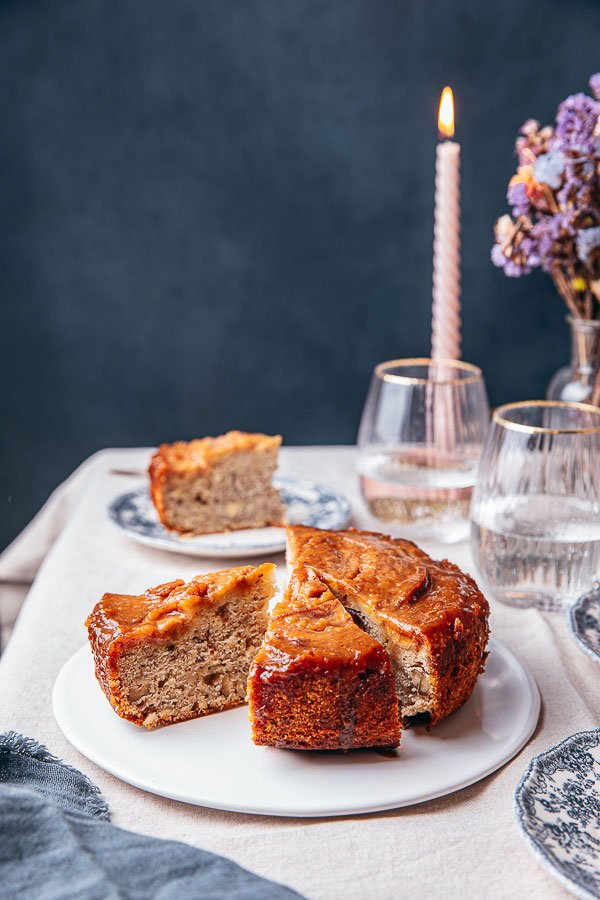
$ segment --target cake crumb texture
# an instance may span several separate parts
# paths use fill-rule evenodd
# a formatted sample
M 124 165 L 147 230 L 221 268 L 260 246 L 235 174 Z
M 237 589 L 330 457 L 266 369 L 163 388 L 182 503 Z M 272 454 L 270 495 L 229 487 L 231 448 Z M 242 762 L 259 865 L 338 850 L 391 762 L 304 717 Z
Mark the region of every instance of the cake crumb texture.
M 183 533 L 199 534 L 280 525 L 284 524 L 285 512 L 279 492 L 272 484 L 273 475 L 276 470 L 281 437 L 233 431 L 221 436 L 161 445 L 153 456 L 149 467 L 150 493 L 160 519 L 167 528 Z
M 187 584 L 180 580 L 149 589 L 140 596 L 105 594 L 86 621 L 99 684 L 119 716 L 149 728 L 197 717 L 245 703 L 247 671 L 260 646 L 268 622 L 268 605 L 276 589 L 274 564 L 266 563 L 256 568 L 250 566 L 197 576 Z

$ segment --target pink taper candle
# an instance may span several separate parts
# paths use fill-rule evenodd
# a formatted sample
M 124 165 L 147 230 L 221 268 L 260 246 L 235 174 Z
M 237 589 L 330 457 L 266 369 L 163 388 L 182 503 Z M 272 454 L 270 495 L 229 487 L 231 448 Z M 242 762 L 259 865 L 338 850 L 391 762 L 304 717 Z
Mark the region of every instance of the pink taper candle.
M 460 310 L 460 144 L 449 139 L 454 136 L 454 112 L 452 90 L 446 86 L 441 96 L 438 124 L 440 139 L 436 155 L 433 287 L 432 334 L 431 357 L 436 358 L 459 359 L 461 355 Z

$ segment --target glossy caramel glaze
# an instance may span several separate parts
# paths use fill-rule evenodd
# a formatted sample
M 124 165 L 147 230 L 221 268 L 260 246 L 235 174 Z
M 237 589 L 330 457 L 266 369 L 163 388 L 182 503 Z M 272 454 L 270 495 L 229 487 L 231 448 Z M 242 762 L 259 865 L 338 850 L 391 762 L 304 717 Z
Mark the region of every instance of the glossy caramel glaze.
M 273 610 L 263 644 L 250 669 L 247 687 L 254 743 L 301 749 L 347 749 L 369 746 L 397 746 L 400 736 L 398 706 L 389 656 L 380 644 L 357 626 L 342 605 L 312 569 L 301 566 L 293 573 L 283 600 Z
M 288 673 L 314 666 L 323 671 L 337 671 L 341 667 L 352 664 L 363 670 L 374 661 L 385 670 L 389 670 L 390 664 L 388 655 L 377 641 L 356 625 L 350 615 L 312 569 L 300 567 L 292 576 L 284 599 L 277 604 L 271 614 L 265 641 L 255 660 L 263 673 L 262 680 L 268 681 L 270 672 Z
M 293 566 L 305 564 L 313 567 L 328 585 L 337 598 L 349 608 L 356 608 L 372 618 L 384 631 L 388 639 L 420 649 L 425 646 L 429 661 L 431 679 L 435 697 L 430 718 L 435 722 L 464 702 L 470 695 L 485 661 L 488 632 L 489 605 L 473 579 L 447 560 L 435 561 L 409 540 L 394 539 L 385 535 L 351 529 L 333 532 L 292 525 L 287 530 L 288 544 L 288 563 Z
M 218 463 L 237 454 L 252 452 L 267 454 L 272 457 L 274 467 L 282 439 L 280 435 L 270 436 L 260 433 L 248 433 L 237 431 L 232 431 L 217 437 L 207 437 L 186 442 L 182 441 L 161 444 L 152 457 L 148 470 L 150 495 L 161 522 L 167 528 L 182 532 L 182 529 L 169 520 L 165 498 L 165 491 L 173 481 L 180 482 L 207 474 Z M 276 520 L 267 524 L 283 525 L 283 511 Z
M 282 439 L 280 435 L 270 436 L 260 433 L 247 433 L 239 431 L 231 431 L 223 435 L 192 440 L 188 442 L 182 441 L 162 444 L 153 456 L 149 471 L 166 469 L 173 472 L 188 474 L 205 470 L 220 459 L 237 453 L 250 451 L 277 452 L 281 444 Z
M 413 543 L 375 533 L 353 530 L 332 532 L 291 525 L 288 530 L 288 561 L 292 566 L 306 564 L 317 568 L 327 582 L 339 585 L 340 591 L 358 596 L 395 630 L 406 632 L 417 628 L 421 633 L 447 628 L 457 617 L 488 616 L 489 606 L 473 579 L 447 560 L 439 562 L 433 560 Z
M 117 663 L 124 649 L 133 644 L 156 640 L 168 642 L 176 639 L 201 610 L 217 606 L 227 598 L 231 591 L 244 586 L 251 586 L 261 579 L 273 581 L 275 568 L 270 562 L 256 568 L 248 566 L 196 576 L 188 583 L 178 580 L 148 589 L 143 595 L 128 595 L 105 593 L 85 622 L 94 659 L 96 676 L 104 692 L 114 707 L 118 707 L 117 684 Z

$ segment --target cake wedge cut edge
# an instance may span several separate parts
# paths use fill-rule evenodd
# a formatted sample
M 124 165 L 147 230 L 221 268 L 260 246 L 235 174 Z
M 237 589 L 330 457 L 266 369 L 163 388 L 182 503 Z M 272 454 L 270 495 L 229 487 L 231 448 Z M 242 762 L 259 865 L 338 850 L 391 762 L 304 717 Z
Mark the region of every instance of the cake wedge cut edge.
M 266 563 L 256 567 L 249 566 L 196 576 L 188 583 L 178 580 L 149 589 L 139 596 L 105 593 L 86 621 L 97 680 L 116 713 L 123 718 L 148 728 L 171 724 L 240 705 L 245 702 L 247 676 L 250 665 L 260 646 L 267 626 L 269 603 L 276 591 L 275 565 Z
M 450 561 L 435 561 L 412 542 L 377 533 L 352 529 L 328 531 L 302 526 L 287 526 L 287 561 L 292 570 L 301 565 L 311 566 L 360 625 L 379 642 L 389 654 L 395 677 L 403 724 L 422 723 L 434 725 L 459 708 L 470 697 L 487 658 L 489 605 L 473 579 Z
M 248 679 L 249 712 L 254 743 L 282 748 L 308 750 L 343 750 L 399 746 L 401 730 L 393 675 L 389 657 L 383 647 L 354 623 L 352 618 L 313 569 L 301 565 L 293 572 L 283 598 L 274 608 L 262 646 L 251 666 Z
M 284 525 L 285 509 L 279 492 L 272 482 L 277 466 L 281 437 L 232 431 L 220 436 L 161 445 L 153 455 L 149 466 L 150 494 L 160 520 L 167 529 L 186 534 L 201 534 Z

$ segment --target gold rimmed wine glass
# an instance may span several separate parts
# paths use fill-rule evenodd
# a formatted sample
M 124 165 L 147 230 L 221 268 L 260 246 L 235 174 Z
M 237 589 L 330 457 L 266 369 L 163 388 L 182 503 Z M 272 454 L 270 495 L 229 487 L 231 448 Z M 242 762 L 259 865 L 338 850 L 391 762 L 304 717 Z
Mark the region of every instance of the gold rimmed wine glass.
M 516 606 L 534 606 L 546 609 L 563 609 L 592 585 L 600 573 L 600 409 L 587 404 L 552 401 L 526 401 L 502 406 L 495 410 L 483 453 L 472 504 L 472 546 L 476 562 L 488 591 L 498 599 Z
M 380 363 L 374 370 L 361 421 L 358 438 L 358 470 L 362 494 L 374 526 L 384 526 L 386 530 L 395 535 L 453 542 L 467 537 L 470 499 L 489 418 L 489 406 L 481 369 L 471 364 L 451 359 L 410 358 Z

